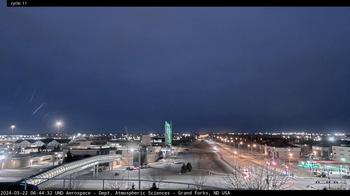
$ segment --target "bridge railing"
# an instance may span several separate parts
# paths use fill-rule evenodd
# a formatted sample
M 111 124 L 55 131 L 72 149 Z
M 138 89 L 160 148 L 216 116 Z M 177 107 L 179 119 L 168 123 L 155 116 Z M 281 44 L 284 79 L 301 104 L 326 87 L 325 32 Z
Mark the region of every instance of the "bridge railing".
M 119 156 L 121 155 L 99 155 L 97 156 L 91 157 L 84 159 L 65 164 L 54 168 L 39 174 L 35 176 L 33 176 L 27 179 L 25 179 L 25 183 L 31 184 L 34 185 L 38 185 L 44 182 L 48 179 L 50 179 L 60 175 L 66 172 L 68 172 L 74 170 L 82 170 L 91 167 L 100 163 L 109 162 L 114 160 L 121 157 Z

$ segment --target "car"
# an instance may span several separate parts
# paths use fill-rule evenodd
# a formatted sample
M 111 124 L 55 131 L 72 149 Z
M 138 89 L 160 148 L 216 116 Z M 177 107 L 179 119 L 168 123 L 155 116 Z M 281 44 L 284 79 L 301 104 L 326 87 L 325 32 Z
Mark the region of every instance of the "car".
M 350 179 L 350 175 L 343 175 L 342 178 L 345 179 Z
M 325 172 L 319 173 L 319 172 L 313 175 L 317 176 L 315 177 L 320 177 L 324 178 L 327 177 L 326 173 Z
M 119 173 L 117 172 L 113 175 L 115 176 L 119 176 Z
M 134 170 L 134 168 L 129 166 L 129 167 L 126 168 L 126 170 Z
M 141 169 L 148 168 L 150 168 L 150 166 L 146 164 L 145 164 L 141 166 Z

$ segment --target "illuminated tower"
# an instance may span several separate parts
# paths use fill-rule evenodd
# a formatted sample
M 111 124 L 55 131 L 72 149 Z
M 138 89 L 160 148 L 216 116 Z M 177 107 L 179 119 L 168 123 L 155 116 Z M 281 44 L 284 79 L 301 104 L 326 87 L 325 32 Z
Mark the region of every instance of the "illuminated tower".
M 172 143 L 172 125 L 171 121 L 169 124 L 166 120 L 165 122 L 165 146 L 171 147 Z

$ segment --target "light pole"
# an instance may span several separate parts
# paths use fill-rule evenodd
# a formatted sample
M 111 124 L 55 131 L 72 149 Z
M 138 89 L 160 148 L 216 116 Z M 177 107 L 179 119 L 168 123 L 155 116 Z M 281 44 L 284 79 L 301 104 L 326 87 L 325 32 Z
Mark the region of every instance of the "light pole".
M 313 151 L 314 157 L 314 159 L 313 157 L 311 164 L 312 162 L 312 172 L 315 172 L 314 165 L 314 160 L 317 156 L 317 151 Z
M 141 148 L 139 148 L 139 157 L 138 155 L 139 163 L 139 169 L 138 173 L 139 183 L 139 190 L 141 190 Z
M 57 133 L 59 136 L 60 129 L 63 124 L 63 122 L 61 121 L 56 121 L 55 125 L 56 125 L 57 129 Z
M 11 125 L 12 135 L 14 134 L 14 131 L 16 127 L 15 125 Z
M 138 171 L 138 176 L 139 186 L 139 190 L 141 190 L 141 148 L 140 148 L 137 150 L 139 154 L 138 155 L 138 160 L 139 164 Z M 133 153 L 135 150 L 136 149 L 131 149 L 132 155 L 132 160 L 133 158 Z
M 289 153 L 288 159 L 288 163 L 290 166 L 290 160 L 293 156 L 293 154 L 291 153 Z
M 239 151 L 239 146 L 244 144 L 243 143 L 241 140 L 238 145 L 238 149 Z
M 130 157 L 128 163 L 129 167 L 128 165 L 129 168 L 127 169 L 128 173 L 127 171 L 128 175 L 128 187 L 130 187 L 130 180 L 129 182 L 130 178 L 130 174 L 129 169 L 131 164 L 130 163 Z M 131 161 L 133 162 L 133 149 L 130 149 L 130 150 L 132 153 L 132 157 Z M 127 153 L 129 157 L 129 148 L 127 145 Z
M 291 172 L 289 173 L 292 173 L 292 166 L 290 162 L 290 159 L 293 158 L 293 154 L 291 153 L 287 154 L 290 155 L 288 157 L 288 161 L 289 169 Z

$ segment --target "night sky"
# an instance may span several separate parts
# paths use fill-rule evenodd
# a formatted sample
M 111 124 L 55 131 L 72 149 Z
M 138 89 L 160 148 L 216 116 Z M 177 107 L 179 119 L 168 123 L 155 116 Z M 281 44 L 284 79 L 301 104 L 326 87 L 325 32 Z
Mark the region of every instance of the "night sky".
M 126 125 L 129 130 L 161 131 L 165 120 L 173 120 L 174 131 L 193 130 L 238 130 L 242 131 L 301 130 L 350 130 L 350 8 L 125 8 L 5 8 L 5 1 L 1 1 L 0 16 L 0 134 L 10 133 L 10 124 L 16 124 L 18 133 L 31 133 L 54 130 L 53 122 L 57 119 L 63 119 L 66 132 L 89 131 L 122 131 Z

